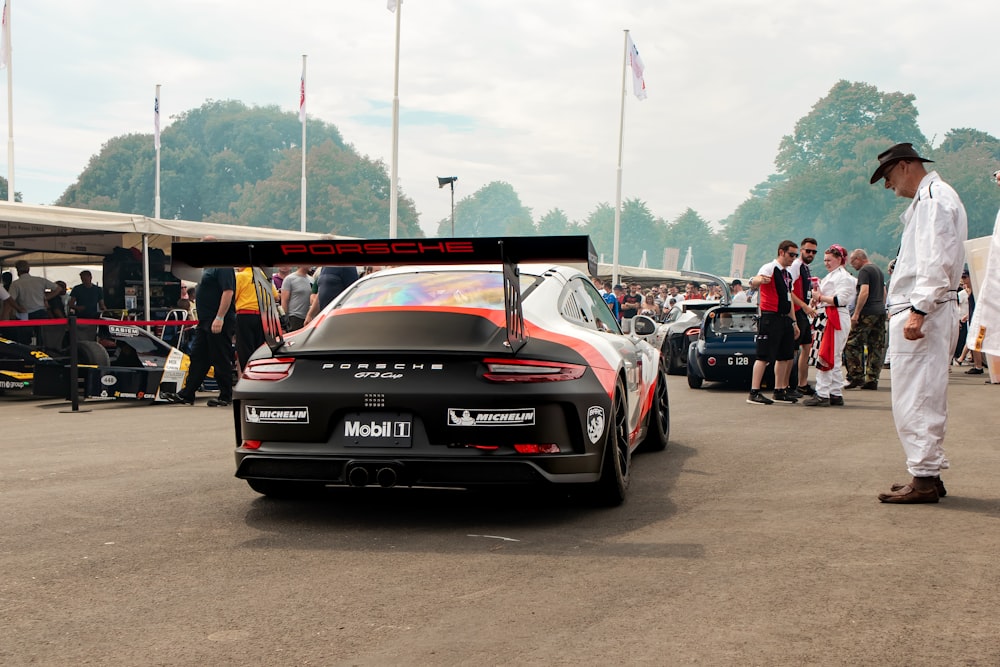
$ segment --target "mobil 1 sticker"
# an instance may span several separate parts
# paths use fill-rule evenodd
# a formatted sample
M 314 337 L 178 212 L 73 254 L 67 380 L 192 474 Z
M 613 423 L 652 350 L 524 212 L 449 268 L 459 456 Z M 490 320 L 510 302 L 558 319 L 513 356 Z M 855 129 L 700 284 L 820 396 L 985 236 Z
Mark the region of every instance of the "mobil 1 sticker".
M 448 424 L 452 426 L 523 426 L 535 424 L 535 408 L 517 409 L 484 409 L 462 408 L 448 408 Z
M 309 424 L 309 412 L 308 407 L 293 407 L 283 406 L 277 407 L 253 405 L 245 405 L 245 418 L 248 423 L 273 424 Z

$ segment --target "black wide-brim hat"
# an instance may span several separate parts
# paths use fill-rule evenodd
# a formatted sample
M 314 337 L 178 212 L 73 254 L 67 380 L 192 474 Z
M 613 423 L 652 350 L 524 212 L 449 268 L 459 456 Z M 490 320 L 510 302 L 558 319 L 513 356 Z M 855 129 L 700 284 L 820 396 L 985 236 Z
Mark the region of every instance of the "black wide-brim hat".
M 916 152 L 911 143 L 899 143 L 878 155 L 879 165 L 870 180 L 870 184 L 874 184 L 880 180 L 888 169 L 894 164 L 899 161 L 908 159 L 923 162 L 933 162 L 933 161 L 922 157 Z

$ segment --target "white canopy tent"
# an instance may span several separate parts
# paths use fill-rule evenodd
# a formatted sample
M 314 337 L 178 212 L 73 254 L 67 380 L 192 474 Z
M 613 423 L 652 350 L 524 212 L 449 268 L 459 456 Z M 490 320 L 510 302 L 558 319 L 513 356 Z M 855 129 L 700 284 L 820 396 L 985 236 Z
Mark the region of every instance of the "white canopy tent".
M 145 313 L 149 319 L 149 269 L 148 256 L 150 248 L 157 248 L 169 255 L 171 242 L 197 241 L 210 234 L 220 240 L 260 240 L 319 239 L 321 235 L 298 231 L 179 220 L 156 219 L 138 215 L 5 202 L 0 202 L 0 265 L 11 267 L 17 260 L 24 259 L 36 267 L 98 264 L 117 247 L 142 249 L 146 300 Z

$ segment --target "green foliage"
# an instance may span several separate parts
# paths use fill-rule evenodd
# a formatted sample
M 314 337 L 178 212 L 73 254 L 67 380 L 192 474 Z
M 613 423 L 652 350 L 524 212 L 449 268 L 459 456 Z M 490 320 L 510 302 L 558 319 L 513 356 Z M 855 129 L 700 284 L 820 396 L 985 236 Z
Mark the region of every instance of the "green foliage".
M 249 107 L 234 101 L 207 102 L 201 107 L 179 115 L 161 134 L 161 217 L 291 229 L 300 229 L 301 207 L 301 125 L 297 115 L 271 107 Z M 383 164 L 360 156 L 346 144 L 335 127 L 316 120 L 307 120 L 307 230 L 380 238 L 388 235 L 389 205 L 389 179 Z M 133 212 L 153 216 L 155 204 L 155 152 L 151 135 L 131 134 L 109 140 L 76 181 L 55 204 L 97 210 Z M 398 230 L 399 236 L 422 236 L 413 201 L 400 196 Z
M 0 175 L 0 200 L 7 201 L 9 184 L 8 180 Z M 22 202 L 23 198 L 22 193 L 15 191 L 14 196 L 14 202 Z
M 729 243 L 747 243 L 748 249 L 747 266 L 749 270 L 773 258 L 779 241 L 787 238 L 798 242 L 805 236 L 816 237 L 820 245 L 836 243 L 851 247 L 863 247 L 870 253 L 894 256 L 898 241 L 898 216 L 906 203 L 868 182 L 880 152 L 896 142 L 909 141 L 920 151 L 928 152 L 927 141 L 918 126 L 914 97 L 900 93 L 884 93 L 869 84 L 848 82 L 841 80 L 797 123 L 793 133 L 783 138 L 776 159 L 778 174 L 755 188 L 755 196 L 745 202 L 725 222 L 725 237 Z
M 483 187 L 472 195 L 456 202 L 454 235 L 460 237 L 467 236 L 491 237 L 509 235 L 535 235 L 536 231 L 531 215 L 530 209 L 522 205 L 518 196 L 511 185 L 505 182 L 495 181 Z M 438 221 L 437 236 L 452 236 L 450 216 Z

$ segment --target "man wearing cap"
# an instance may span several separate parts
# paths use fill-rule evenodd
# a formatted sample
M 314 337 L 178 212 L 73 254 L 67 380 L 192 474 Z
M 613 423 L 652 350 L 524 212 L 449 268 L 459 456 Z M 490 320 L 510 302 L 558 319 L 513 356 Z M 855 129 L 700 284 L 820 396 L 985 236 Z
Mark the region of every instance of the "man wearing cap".
M 903 228 L 900 248 L 886 300 L 889 319 L 893 417 L 907 460 L 907 468 L 912 477 L 910 483 L 892 486 L 889 492 L 878 494 L 882 503 L 935 503 L 946 493 L 939 473 L 950 466 L 943 449 L 947 417 L 948 369 L 958 336 L 958 314 L 957 291 L 965 261 L 964 243 L 967 238 L 967 215 L 958 194 L 933 171 L 928 173 L 923 164 L 931 161 L 918 155 L 911 143 L 899 143 L 878 155 L 879 165 L 869 181 L 873 184 L 884 178 L 884 187 L 912 201 L 901 217 Z
M 733 279 L 730 286 L 732 296 L 731 299 L 731 303 L 735 304 L 740 303 L 747 303 L 748 301 L 746 292 L 743 288 L 742 281 L 739 279 Z

